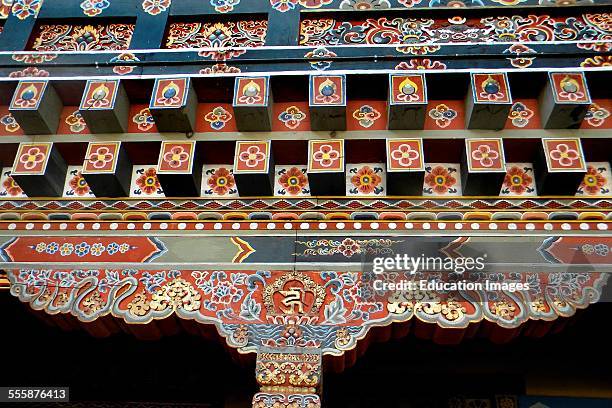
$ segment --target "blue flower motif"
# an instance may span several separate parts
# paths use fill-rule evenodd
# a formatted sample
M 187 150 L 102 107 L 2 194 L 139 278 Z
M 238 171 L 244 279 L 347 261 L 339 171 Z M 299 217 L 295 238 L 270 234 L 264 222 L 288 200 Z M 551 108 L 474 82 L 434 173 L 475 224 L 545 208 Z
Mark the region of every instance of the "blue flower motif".
M 101 256 L 104 251 L 105 251 L 105 247 L 103 244 L 99 243 L 96 243 L 91 246 L 90 253 L 93 256 Z
M 64 243 L 60 248 L 60 252 L 61 256 L 68 256 L 72 254 L 74 250 L 74 245 L 70 243 Z
M 113 242 L 109 244 L 108 245 L 106 249 L 107 253 L 112 256 L 113 255 L 119 251 L 119 246 L 117 243 Z
M 51 242 L 53 243 L 49 243 L 46 248 L 46 253 L 51 254 L 51 255 L 56 253 L 59 249 L 59 245 L 55 242 Z
M 597 255 L 602 256 L 607 256 L 607 255 L 609 252 L 609 247 L 605 244 L 596 244 L 594 248 Z
M 83 242 L 75 246 L 75 252 L 78 257 L 82 257 L 88 254 L 90 250 L 90 245 L 85 242 Z

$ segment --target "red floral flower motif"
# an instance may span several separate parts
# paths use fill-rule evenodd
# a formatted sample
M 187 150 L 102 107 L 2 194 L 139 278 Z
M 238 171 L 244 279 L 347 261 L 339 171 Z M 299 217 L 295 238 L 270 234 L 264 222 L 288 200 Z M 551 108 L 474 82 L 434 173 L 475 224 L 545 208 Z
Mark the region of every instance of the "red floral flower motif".
M 494 165 L 494 160 L 499 159 L 499 153 L 491 148 L 487 145 L 481 145 L 477 147 L 478 148 L 471 153 L 472 159 L 479 161 L 480 165 L 484 167 L 490 167 Z
M 13 197 L 21 195 L 23 191 L 16 183 L 13 178 L 9 176 L 9 177 L 4 180 L 3 185 L 8 195 Z
M 374 191 L 378 185 L 382 182 L 382 178 L 374 172 L 374 170 L 368 166 L 364 166 L 351 178 L 351 182 L 360 192 L 364 194 L 368 194 Z
M 401 144 L 399 147 L 391 152 L 391 156 L 393 160 L 397 160 L 402 167 L 408 167 L 412 165 L 413 161 L 418 160 L 420 156 L 419 151 L 412 149 L 411 145 L 405 144 Z
M 314 153 L 313 158 L 318 163 L 323 167 L 330 167 L 335 161 L 339 159 L 340 155 L 338 151 L 334 150 L 332 146 L 327 144 L 323 144 L 325 145 L 321 145 L 318 151 Z
M 246 151 L 241 153 L 239 157 L 240 161 L 244 162 L 247 167 L 255 168 L 261 162 L 265 160 L 265 154 L 260 150 L 258 146 L 250 146 Z
M 511 65 L 517 68 L 526 68 L 532 65 L 534 60 L 537 58 L 525 56 L 525 54 L 537 54 L 537 52 L 529 47 L 528 47 L 523 44 L 518 43 L 512 45 L 503 52 L 517 55 L 513 58 L 506 58 L 510 61 Z
M 360 245 L 354 240 L 350 238 L 345 238 L 342 242 L 336 249 L 346 257 L 349 258 L 356 254 L 360 253 L 361 251 Z
M 173 168 L 180 168 L 184 162 L 188 161 L 190 156 L 184 149 L 182 146 L 175 146 L 170 149 L 170 151 L 165 153 L 163 157 L 163 160 L 168 163 L 169 166 Z
M 286 190 L 289 195 L 298 195 L 307 184 L 308 180 L 304 174 L 300 169 L 296 167 L 292 167 L 283 174 L 281 176 L 279 179 L 279 184 Z
M 214 173 L 207 181 L 208 184 L 215 194 L 220 195 L 225 195 L 231 189 L 235 186 L 235 180 L 233 175 L 228 169 L 224 168 L 218 168 Z
M 404 5 L 405 7 L 410 8 L 420 3 L 423 0 L 398 0 L 400 4 Z
M 26 64 L 43 64 L 41 63 L 52 61 L 59 56 L 56 54 L 50 54 L 30 53 L 25 54 L 13 54 L 12 59 L 19 62 L 23 62 Z
M 270 3 L 273 9 L 277 10 L 284 13 L 285 12 L 291 10 L 295 8 L 297 4 L 297 0 L 270 0 Z
M 157 15 L 165 11 L 169 8 L 171 4 L 171 0 L 143 0 L 142 6 L 144 11 L 151 15 Z
M 93 153 L 88 157 L 88 162 L 92 164 L 93 167 L 97 169 L 101 169 L 105 167 L 107 163 L 113 162 L 115 156 L 111 153 L 109 147 L 101 146 Z
M 508 189 L 513 193 L 520 195 L 524 193 L 530 186 L 533 181 L 532 177 L 526 173 L 523 169 L 517 166 L 512 166 L 507 172 L 504 179 L 504 187 Z
M 438 61 L 433 61 L 428 58 L 415 58 L 407 62 L 403 61 L 396 66 L 394 70 L 423 70 L 427 69 L 434 70 L 443 70 L 447 68 L 446 64 Z
M 557 145 L 557 148 L 550 151 L 549 155 L 551 159 L 557 161 L 561 166 L 566 167 L 572 166 L 575 161 L 579 159 L 579 155 L 577 151 L 571 148 L 566 144 L 561 144 Z
M 230 282 L 224 281 L 220 281 L 214 288 L 212 294 L 211 299 L 213 303 L 229 304 L 234 300 L 238 294 L 238 289 Z
M 83 177 L 80 171 L 70 179 L 69 184 L 74 193 L 79 196 L 84 196 L 89 193 L 90 189 L 86 181 Z
M 437 166 L 427 173 L 424 180 L 426 184 L 432 188 L 437 193 L 442 194 L 448 192 L 449 189 L 455 185 L 456 180 L 445 167 L 441 166 Z
M 241 72 L 240 68 L 229 66 L 228 65 L 223 63 L 219 63 L 214 65 L 213 66 L 202 69 L 198 72 L 201 74 L 206 74 L 227 73 L 239 73 Z
M 306 8 L 318 8 L 324 5 L 330 4 L 333 0 L 298 0 L 300 5 L 301 5 Z
M 28 77 L 47 77 L 49 76 L 49 72 L 45 70 L 39 69 L 35 67 L 28 67 L 24 69 L 19 71 L 14 71 L 9 74 L 9 77 L 15 78 Z
M 160 189 L 160 184 L 158 180 L 155 168 L 148 168 L 136 181 L 136 185 L 142 190 L 144 194 L 148 195 L 153 194 Z
M 38 13 L 42 4 L 42 0 L 16 0 L 13 4 L 12 12 L 18 19 L 23 20 L 29 17 L 38 15 Z
M 598 172 L 596 168 L 592 166 L 588 166 L 588 170 L 584 177 L 583 181 L 579 189 L 581 190 L 584 189 L 588 195 L 596 195 L 600 190 L 605 185 L 607 181 L 605 177 Z
M 121 65 L 122 66 L 117 66 L 113 67 L 113 72 L 119 75 L 126 75 L 131 73 L 136 67 L 137 66 L 133 66 Z
M 21 155 L 19 161 L 25 169 L 30 170 L 34 169 L 38 164 L 38 163 L 42 163 L 45 159 L 45 155 L 39 148 L 35 147 L 31 147 L 26 153 Z

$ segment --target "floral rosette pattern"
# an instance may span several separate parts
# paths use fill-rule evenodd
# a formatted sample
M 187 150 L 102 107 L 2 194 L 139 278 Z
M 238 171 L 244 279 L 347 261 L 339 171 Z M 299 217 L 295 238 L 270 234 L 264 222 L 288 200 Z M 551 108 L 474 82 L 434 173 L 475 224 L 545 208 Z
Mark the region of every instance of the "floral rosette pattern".
M 166 48 L 175 49 L 180 48 L 203 48 L 207 49 L 199 52 L 200 56 L 223 61 L 245 54 L 245 49 L 235 49 L 239 47 L 243 48 L 260 47 L 264 45 L 267 29 L 267 20 L 241 20 L 241 21 L 221 23 L 171 23 L 166 43 Z

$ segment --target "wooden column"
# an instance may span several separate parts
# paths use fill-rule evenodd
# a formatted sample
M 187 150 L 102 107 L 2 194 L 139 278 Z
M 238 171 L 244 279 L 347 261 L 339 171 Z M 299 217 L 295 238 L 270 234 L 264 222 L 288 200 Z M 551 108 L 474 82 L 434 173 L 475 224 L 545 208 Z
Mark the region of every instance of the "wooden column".
M 312 196 L 345 196 L 345 165 L 344 140 L 309 140 L 309 157 L 307 173 Z
M 43 80 L 35 81 L 20 81 L 14 93 L 10 103 L 9 110 L 25 134 L 52 134 L 56 132 L 58 127 L 63 104 L 53 86 L 49 81 Z
M 542 126 L 547 129 L 574 128 L 578 128 L 585 116 L 592 102 L 584 74 L 579 72 L 570 73 L 562 72 L 553 72 L 548 74 L 548 82 L 544 87 L 539 98 L 539 104 Z
M 503 73 L 474 73 L 470 75 L 470 84 L 465 104 L 466 112 L 466 127 L 469 129 L 484 129 L 499 130 L 504 128 L 512 105 L 512 101 L 508 81 L 507 74 Z
M 405 75 L 389 74 L 389 81 L 388 120 L 388 129 L 392 130 L 413 129 L 423 129 L 424 125 L 427 108 L 427 95 L 425 75 L 421 74 Z
M 236 123 L 238 130 L 242 132 L 257 131 L 271 131 L 272 127 L 272 106 L 273 100 L 270 89 L 270 77 L 239 77 L 235 79 L 233 107 Z
M 423 151 L 423 143 L 422 139 L 386 139 L 387 173 L 387 187 L 388 195 L 393 196 L 418 196 L 422 195 L 423 182 L 425 170 Z
M 196 197 L 200 195 L 202 172 L 202 166 L 196 151 L 196 142 L 192 141 L 185 142 L 162 142 L 157 169 L 157 176 L 164 192 L 167 197 Z
M 233 173 L 240 196 L 272 196 L 274 189 L 274 163 L 270 141 L 237 141 L 236 146 Z
M 323 131 L 346 130 L 346 77 L 343 75 L 331 75 L 327 76 L 313 75 L 310 76 L 309 91 L 309 98 L 311 129 L 314 131 Z

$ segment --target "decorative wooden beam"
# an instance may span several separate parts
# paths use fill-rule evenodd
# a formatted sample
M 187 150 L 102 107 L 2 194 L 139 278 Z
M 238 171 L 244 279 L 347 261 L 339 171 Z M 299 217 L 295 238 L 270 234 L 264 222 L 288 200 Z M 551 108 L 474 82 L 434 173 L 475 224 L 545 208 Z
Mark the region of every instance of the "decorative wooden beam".
M 346 130 L 346 79 L 345 75 L 330 75 L 326 76 L 316 75 L 311 75 L 309 86 L 309 98 L 311 129 L 314 131 L 323 131 Z
M 129 100 L 122 83 L 118 80 L 89 80 L 86 85 L 84 93 L 79 107 L 79 111 L 92 133 L 123 133 L 127 131 L 130 105 Z
M 43 80 L 37 80 L 35 81 L 20 81 L 15 91 L 9 107 L 9 110 L 25 134 L 52 134 L 56 132 L 58 127 L 63 104 L 53 86 L 49 81 Z
M 575 195 L 577 190 L 585 175 L 587 170 L 586 162 L 583 152 L 580 138 L 542 138 L 542 147 L 534 164 L 534 170 L 536 178 L 537 190 L 540 195 Z
M 272 107 L 273 99 L 270 88 L 270 77 L 239 77 L 235 79 L 233 107 L 237 127 L 239 131 L 243 132 L 256 131 L 271 131 L 272 127 Z
M 307 172 L 312 196 L 341 196 L 345 195 L 345 163 L 344 140 L 341 139 L 337 140 L 309 140 L 309 158 Z
M 157 176 L 163 190 L 167 197 L 195 197 L 200 195 L 201 182 L 202 176 L 202 167 L 195 148 L 197 142 L 191 141 L 186 142 L 162 142 L 157 169 Z
M 486 196 L 498 195 L 504 180 L 506 172 L 506 168 L 503 142 L 501 138 L 488 138 L 486 139 L 466 139 L 462 158 L 461 173 L 463 190 L 463 194 L 469 196 L 475 195 Z
M 130 184 L 130 177 L 132 169 L 132 163 L 124 147 L 121 142 L 91 142 L 88 146 L 87 152 L 84 160 L 82 174 L 93 193 L 98 197 L 125 197 L 129 196 Z
M 427 110 L 427 92 L 425 75 L 421 74 L 409 75 L 403 75 L 389 74 L 389 81 L 388 120 L 388 129 L 393 130 L 408 130 L 423 129 Z
M 422 189 L 425 170 L 423 151 L 423 143 L 422 139 L 386 139 L 387 173 L 387 187 L 388 195 L 392 196 L 396 195 L 401 196 L 417 196 L 422 195 Z
M 197 104 L 197 96 L 189 77 L 183 78 L 160 78 L 156 79 L 152 96 L 149 107 L 159 132 L 179 132 L 186 133 L 193 132 L 195 128 Z
M 542 126 L 547 129 L 578 128 L 585 116 L 592 102 L 590 96 L 589 91 L 584 74 L 579 72 L 572 73 L 562 72 L 552 72 L 548 74 L 548 81 L 541 93 L 539 99 L 539 103 Z
M 28 197 L 57 197 L 61 196 L 67 171 L 67 165 L 57 148 L 53 143 L 21 143 L 18 148 L 11 175 Z
M 510 92 L 507 75 L 506 73 L 472 73 L 465 106 L 466 126 L 469 129 L 485 129 L 498 130 L 503 129 L 506 123 L 508 115 L 512 106 L 512 99 Z
M 236 141 L 235 158 L 233 172 L 234 176 L 240 196 L 272 196 L 274 189 L 274 163 L 270 141 L 258 141 L 254 142 L 246 141 Z

